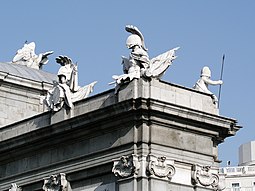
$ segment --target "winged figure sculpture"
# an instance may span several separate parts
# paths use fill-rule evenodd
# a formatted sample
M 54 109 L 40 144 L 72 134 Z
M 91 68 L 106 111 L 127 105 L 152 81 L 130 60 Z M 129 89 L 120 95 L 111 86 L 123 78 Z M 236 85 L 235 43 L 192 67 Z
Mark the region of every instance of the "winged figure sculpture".
M 25 43 L 23 47 L 16 52 L 16 54 L 13 59 L 12 62 L 16 64 L 26 65 L 28 67 L 36 69 L 42 69 L 42 66 L 48 63 L 48 56 L 54 53 L 52 52 L 54 51 L 48 51 L 44 53 L 41 53 L 38 55 L 35 54 L 35 43 L 33 42 L 29 43 Z

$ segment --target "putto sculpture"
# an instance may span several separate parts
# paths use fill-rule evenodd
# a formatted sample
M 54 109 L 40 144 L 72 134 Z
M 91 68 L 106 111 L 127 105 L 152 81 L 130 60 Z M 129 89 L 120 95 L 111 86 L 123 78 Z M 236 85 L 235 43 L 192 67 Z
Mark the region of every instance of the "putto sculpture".
M 122 57 L 123 70 L 124 74 L 122 75 L 116 75 L 112 76 L 115 81 L 116 85 L 116 89 L 118 89 L 120 84 L 131 81 L 135 78 L 138 79 L 142 77 L 145 78 L 153 78 L 160 79 L 167 69 L 172 63 L 172 62 L 176 57 L 174 52 L 180 48 L 178 47 L 170 50 L 154 58 L 150 59 L 149 58 L 147 51 L 148 50 L 145 46 L 144 38 L 142 34 L 137 27 L 131 25 L 127 25 L 125 29 L 131 34 L 127 39 L 126 44 L 127 48 L 131 50 L 129 57 L 130 58 Z
M 57 111 L 61 109 L 64 105 L 69 109 L 73 108 L 73 102 L 86 98 L 93 90 L 93 88 L 96 83 L 96 81 L 93 82 L 83 87 L 78 86 L 78 66 L 73 63 L 71 59 L 66 56 L 60 56 L 56 58 L 56 62 L 60 64 L 61 66 L 58 72 L 58 82 L 54 81 L 53 83 L 53 87 L 52 89 L 48 91 L 47 96 L 46 96 L 44 101 L 50 110 Z
M 31 68 L 38 69 L 42 69 L 42 66 L 48 63 L 48 56 L 54 53 L 52 52 L 54 51 L 50 51 L 43 53 L 41 53 L 38 55 L 35 54 L 35 44 L 34 42 L 28 43 L 30 44 L 25 43 L 23 47 L 17 51 L 17 52 L 12 61 L 12 63 L 17 64 L 24 65 Z
M 206 66 L 202 68 L 200 78 L 193 87 L 195 89 L 202 92 L 210 94 L 212 98 L 213 102 L 217 107 L 218 103 L 218 99 L 216 95 L 215 95 L 208 89 L 208 85 L 219 85 L 223 84 L 223 81 L 221 80 L 214 81 L 210 79 L 211 77 L 211 71 L 208 66 Z

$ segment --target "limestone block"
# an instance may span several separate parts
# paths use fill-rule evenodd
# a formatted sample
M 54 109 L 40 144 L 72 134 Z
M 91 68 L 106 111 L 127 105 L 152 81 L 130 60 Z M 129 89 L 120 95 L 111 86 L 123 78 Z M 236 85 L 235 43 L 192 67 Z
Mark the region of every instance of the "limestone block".
M 73 115 L 73 109 L 68 109 L 64 107 L 62 109 L 57 112 L 52 112 L 51 120 L 51 124 L 54 124 L 67 119 L 71 118 Z
M 176 93 L 174 91 L 161 89 L 160 96 L 161 99 L 159 100 L 164 101 L 171 103 L 176 103 Z
M 202 111 L 203 109 L 203 99 L 201 99 L 201 95 L 193 93 L 192 95 L 191 93 L 190 104 L 191 108 L 193 108 L 193 109 Z
M 138 97 L 137 96 L 137 88 L 134 88 L 134 83 L 138 82 L 137 81 L 135 78 L 133 81 L 128 84 L 123 84 L 123 85 L 118 93 L 118 100 L 119 102 L 130 99 Z
M 5 106 L 6 98 L 4 95 L 3 98 L 0 94 L 0 104 L 3 105 L 4 104 Z M 0 107 L 1 110 L 3 108 L 1 107 Z M 1 91 L 1 90 L 0 89 L 0 91 Z
M 116 190 L 116 186 L 115 182 L 107 183 L 103 182 L 103 180 L 100 181 L 102 182 L 93 182 L 89 181 L 85 182 L 86 181 L 80 181 L 79 184 L 81 185 L 77 185 L 77 183 L 72 184 L 72 191 L 114 191 Z M 82 183 L 86 183 L 86 185 L 82 185 Z
M 7 118 L 8 116 L 6 112 L 2 111 L 0 111 L 0 119 Z
M 190 108 L 191 107 L 190 104 L 190 95 L 188 94 L 183 93 L 178 91 L 176 91 L 176 104 L 179 105 Z
M 171 182 L 179 184 L 187 185 L 188 186 L 192 186 L 191 183 L 191 166 L 187 164 L 180 164 L 182 165 L 178 164 L 180 165 L 175 165 L 176 169 L 176 173 L 175 174 L 172 178 Z
M 171 84 L 161 81 L 155 79 L 148 81 L 141 79 L 135 79 L 127 84 L 123 84 L 120 89 L 118 93 L 118 101 L 122 101 L 133 98 L 134 99 L 140 97 L 153 99 L 162 101 L 173 104 L 201 111 L 218 115 L 218 110 L 214 104 L 213 104 L 211 96 L 208 94 L 203 93 L 184 87 L 177 85 Z
M 161 91 L 162 91 L 160 87 L 155 87 L 151 86 L 151 91 L 149 92 L 151 92 L 150 96 L 151 98 L 156 100 L 160 100 L 161 95 Z M 166 101 L 167 101 L 167 99 L 163 100 Z
M 151 179 L 149 183 L 150 187 L 150 190 L 152 191 L 156 190 L 165 191 L 169 191 L 168 186 L 168 182 L 166 181 L 164 181 L 156 179 Z
M 0 118 L 0 127 L 6 124 L 6 122 L 5 118 Z M 0 136 L 1 137 L 1 134 Z M 0 139 L 1 141 L 1 138 Z
M 172 147 L 189 151 L 194 151 L 199 153 L 208 154 L 210 155 L 212 152 L 212 141 L 210 138 L 202 136 L 197 135 L 183 131 L 178 130 L 176 129 L 166 128 L 158 126 L 153 126 L 151 129 L 151 141 L 152 143 L 166 145 Z
M 136 186 L 134 180 L 132 179 L 126 179 L 124 180 L 118 181 L 118 186 L 119 184 L 118 190 L 121 191 L 128 191 L 132 190 L 132 191 L 136 190 Z
M 109 91 L 102 94 L 95 96 L 94 95 L 94 99 L 89 98 L 78 102 L 74 103 L 75 107 L 74 110 L 74 114 L 75 116 L 90 112 L 102 108 L 109 106 L 115 103 L 116 103 L 116 96 L 113 91 Z

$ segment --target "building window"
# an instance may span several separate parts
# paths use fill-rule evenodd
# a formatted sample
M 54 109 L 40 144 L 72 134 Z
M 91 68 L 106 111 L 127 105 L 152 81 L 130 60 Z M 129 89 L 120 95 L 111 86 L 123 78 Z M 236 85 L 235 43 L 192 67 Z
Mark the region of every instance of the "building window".
M 232 191 L 240 191 L 240 187 L 239 183 L 232 183 Z

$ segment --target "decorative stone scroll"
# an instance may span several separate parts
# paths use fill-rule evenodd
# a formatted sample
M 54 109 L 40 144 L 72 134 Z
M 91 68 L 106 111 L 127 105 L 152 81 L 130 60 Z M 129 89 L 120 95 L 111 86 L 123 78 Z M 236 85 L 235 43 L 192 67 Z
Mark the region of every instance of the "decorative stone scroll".
M 122 61 L 123 69 L 124 74 L 120 75 L 114 75 L 112 76 L 115 82 L 109 84 L 116 83 L 116 93 L 119 88 L 120 84 L 131 81 L 136 78 L 137 79 L 142 77 L 148 79 L 153 78 L 160 79 L 163 75 L 167 69 L 172 63 L 173 60 L 176 59 L 175 52 L 179 47 L 170 50 L 154 58 L 149 59 L 148 50 L 145 46 L 143 34 L 139 30 L 138 28 L 132 25 L 127 25 L 125 29 L 131 34 L 127 39 L 126 44 L 127 48 L 131 50 L 129 57 L 130 58 L 122 57 Z
M 72 191 L 71 187 L 69 182 L 67 181 L 66 176 L 64 173 L 61 173 L 57 175 L 51 175 L 49 178 L 45 179 L 44 180 L 44 184 L 42 188 L 45 191 Z
M 18 187 L 16 183 L 12 183 L 9 189 L 9 191 L 22 191 L 22 187 L 21 189 L 19 186 Z
M 138 156 L 134 154 L 130 155 L 132 156 L 123 156 L 119 159 L 115 160 L 113 160 L 114 164 L 113 165 L 112 172 L 116 175 L 114 176 L 118 176 L 122 178 L 131 177 L 129 176 L 137 175 L 140 168 L 140 164 L 138 160 Z
M 213 170 L 212 171 L 211 166 L 209 166 L 193 165 L 192 170 L 192 181 L 193 185 L 197 185 L 199 184 L 205 187 L 211 187 L 215 190 L 219 191 L 225 189 L 225 177 L 219 176 L 217 170 Z
M 149 162 L 148 167 L 147 169 L 150 175 L 153 175 L 160 178 L 167 178 L 169 181 L 174 176 L 176 169 L 175 171 L 174 161 L 170 160 L 167 160 L 165 156 L 160 157 L 152 156 L 154 155 L 149 155 Z
M 30 44 L 25 43 L 23 47 L 17 51 L 17 52 L 12 61 L 15 64 L 25 65 L 25 66 L 36 69 L 42 69 L 42 66 L 48 63 L 48 56 L 54 53 L 52 52 L 54 51 L 50 51 L 43 53 L 41 53 L 38 55 L 35 54 L 35 44 L 34 42 L 28 43 Z

